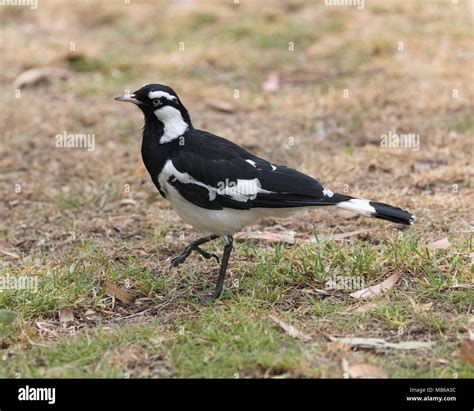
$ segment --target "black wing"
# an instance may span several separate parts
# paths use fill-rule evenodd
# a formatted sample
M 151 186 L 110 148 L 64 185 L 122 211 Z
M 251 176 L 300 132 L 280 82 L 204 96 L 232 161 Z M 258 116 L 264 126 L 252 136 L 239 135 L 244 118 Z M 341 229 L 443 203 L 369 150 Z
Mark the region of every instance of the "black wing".
M 176 188 L 183 197 L 196 205 L 210 209 L 221 209 L 225 207 L 240 209 L 248 209 L 256 207 L 277 208 L 299 207 L 317 205 L 323 206 L 336 204 L 351 197 L 334 194 L 313 178 L 288 167 L 272 164 L 267 161 L 253 155 L 234 143 L 220 137 L 198 130 L 190 130 L 184 134 L 183 139 L 172 148 L 170 157 L 172 164 L 166 177 L 171 185 Z

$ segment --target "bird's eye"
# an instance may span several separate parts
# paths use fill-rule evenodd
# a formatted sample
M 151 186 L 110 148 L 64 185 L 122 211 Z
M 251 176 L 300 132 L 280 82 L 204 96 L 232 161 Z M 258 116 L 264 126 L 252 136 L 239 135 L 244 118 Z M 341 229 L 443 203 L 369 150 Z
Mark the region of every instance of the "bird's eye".
M 158 99 L 153 99 L 152 102 L 154 106 L 154 107 L 158 107 L 162 104 L 160 100 Z

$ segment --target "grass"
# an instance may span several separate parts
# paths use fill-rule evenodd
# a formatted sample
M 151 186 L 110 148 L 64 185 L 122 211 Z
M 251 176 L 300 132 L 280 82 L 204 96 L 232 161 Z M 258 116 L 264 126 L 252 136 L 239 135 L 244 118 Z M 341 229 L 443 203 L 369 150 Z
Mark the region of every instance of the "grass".
M 184 323 L 180 326 L 180 330 L 169 346 L 171 353 L 171 366 L 177 370 L 176 375 L 182 377 L 217 377 L 223 378 L 277 375 L 297 370 L 302 359 L 303 350 L 297 343 L 268 326 L 268 320 L 261 315 L 266 311 L 260 308 L 260 304 L 252 299 L 240 298 L 230 307 L 208 308 L 202 314 L 201 318 Z
M 473 302 L 472 291 L 450 288 L 455 284 L 469 282 L 468 261 L 469 242 L 457 241 L 449 251 L 441 250 L 431 253 L 419 246 L 412 234 L 401 234 L 398 239 L 375 245 L 321 243 L 291 247 L 279 245 L 269 253 L 259 249 L 249 249 L 247 244 L 238 244 L 235 260 L 242 262 L 231 266 L 232 280 L 220 302 L 202 305 L 195 298 L 211 287 L 212 275 L 204 285 L 202 275 L 189 266 L 184 268 L 181 277 L 161 277 L 140 265 L 140 260 L 133 255 L 114 260 L 109 253 L 90 243 L 73 250 L 68 261 L 41 280 L 38 291 L 4 291 L 1 305 L 21 314 L 21 319 L 2 327 L 2 341 L 9 347 L 22 347 L 21 353 L 14 353 L 2 369 L 2 375 L 83 377 L 88 376 L 113 377 L 135 376 L 220 377 L 224 378 L 286 376 L 337 377 L 339 356 L 333 353 L 334 344 L 321 337 L 318 331 L 337 336 L 375 336 L 392 341 L 425 340 L 435 341 L 435 349 L 424 352 L 400 352 L 342 351 L 343 356 L 371 362 L 390 371 L 392 376 L 445 377 L 455 374 L 466 377 L 472 375 L 473 367 L 460 360 L 449 361 L 449 366 L 436 360 L 448 358 L 465 337 L 466 315 Z M 336 290 L 324 296 L 314 290 L 325 289 L 328 273 L 362 276 L 367 283 L 376 283 L 395 270 L 403 272 L 403 282 L 382 297 L 376 298 L 374 307 L 366 312 L 354 312 L 366 303 L 352 299 L 346 290 Z M 112 301 L 105 291 L 105 278 L 140 296 L 132 307 Z M 287 335 L 267 318 L 277 312 L 288 322 L 312 336 L 311 341 L 300 341 Z M 53 314 L 68 306 L 73 306 L 76 319 L 68 324 L 61 324 Z M 134 321 L 129 316 L 160 305 L 169 301 L 166 311 L 155 316 L 138 315 Z M 40 337 L 30 318 L 48 324 L 47 334 Z M 159 358 L 160 367 L 151 371 L 145 358 Z M 93 323 L 84 312 L 93 310 Z M 325 358 L 324 367 L 317 363 L 316 358 Z M 422 307 L 431 301 L 432 306 L 427 310 Z M 183 295 L 175 299 L 169 297 L 177 294 Z
M 1 193 L 0 252 L 2 276 L 30 276 L 39 278 L 37 291 L 8 289 L 0 293 L 0 308 L 19 315 L 13 322 L 0 315 L 0 377 L 208 377 L 231 378 L 264 377 L 343 377 L 342 362 L 371 364 L 385 370 L 390 377 L 473 378 L 474 366 L 459 357 L 459 348 L 473 330 L 472 205 L 473 191 L 470 179 L 473 129 L 470 115 L 474 95 L 469 60 L 470 21 L 467 3 L 406 1 L 367 5 L 364 10 L 299 3 L 276 2 L 263 6 L 248 1 L 237 5 L 200 2 L 199 7 L 178 9 L 173 5 L 142 1 L 119 6 L 114 2 L 102 2 L 100 8 L 85 2 L 58 8 L 54 1 L 43 0 L 38 10 L 3 8 L 1 56 L 5 67 L 0 82 L 7 91 L 0 102 L 2 116 Z M 140 159 L 141 116 L 130 108 L 115 103 L 112 97 L 150 82 L 162 82 L 175 88 L 192 114 L 194 126 L 225 136 L 259 155 L 318 177 L 334 191 L 395 204 L 413 212 L 419 218 L 414 226 L 401 229 L 387 223 L 355 217 L 333 210 L 312 210 L 283 221 L 267 220 L 250 231 L 295 232 L 296 242 L 257 240 L 236 241 L 222 300 L 203 304 L 199 297 L 211 291 L 217 276 L 217 264 L 193 255 L 180 269 L 171 269 L 168 261 L 198 234 L 181 221 L 154 189 Z M 70 70 L 70 78 L 24 87 L 17 99 L 10 85 L 26 69 L 42 66 L 58 66 Z M 332 337 L 381 338 L 389 342 L 432 341 L 432 348 L 411 350 L 353 347 L 333 341 Z M 369 300 L 350 297 L 351 289 L 328 287 L 333 278 L 369 286 L 378 284 L 395 273 L 401 277 L 390 290 Z M 392 131 L 421 134 L 421 150 L 380 148 L 380 136 Z M 55 148 L 54 135 L 65 133 L 95 133 L 95 151 Z M 281 88 L 274 94 L 262 92 L 262 83 L 277 69 Z M 276 317 L 300 331 L 305 337 L 291 335 L 269 317 Z M 426 245 L 445 236 L 450 240 L 446 248 L 431 251 Z M 128 303 L 111 294 L 111 283 L 134 298 Z M 209 103 L 231 103 L 233 112 L 221 113 Z M 223 245 L 217 241 L 206 246 L 209 251 L 221 254 Z M 337 240 L 337 235 L 357 230 L 361 232 Z M 405 52 L 396 50 L 399 42 L 404 41 Z M 74 318 L 65 319 L 65 312 L 72 312 Z M 79 25 L 74 16 L 83 16 Z

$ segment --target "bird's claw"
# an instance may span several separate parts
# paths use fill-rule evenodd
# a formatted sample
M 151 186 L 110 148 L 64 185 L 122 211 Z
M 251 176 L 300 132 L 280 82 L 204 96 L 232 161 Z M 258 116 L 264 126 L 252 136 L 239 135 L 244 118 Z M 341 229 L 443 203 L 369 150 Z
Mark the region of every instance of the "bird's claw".
M 211 293 L 213 294 L 208 294 L 202 295 L 198 297 L 198 304 L 204 304 L 213 302 L 219 299 L 220 295 L 216 295 L 215 293 Z
M 183 263 L 184 263 L 185 259 L 186 261 L 187 256 L 182 254 L 176 257 L 171 260 L 171 265 L 172 267 L 176 267 Z
M 196 251 L 206 259 L 208 260 L 212 258 L 215 258 L 218 263 L 220 263 L 220 259 L 217 255 L 213 253 L 209 253 L 203 250 L 200 247 L 196 246 L 190 250 L 186 249 L 183 253 L 176 257 L 171 260 L 171 265 L 172 267 L 176 267 L 183 263 L 184 263 L 187 258 L 191 253 L 192 250 Z
M 215 258 L 218 263 L 220 263 L 219 257 L 216 254 L 207 252 L 197 247 L 196 250 L 197 251 L 206 259 L 208 260 L 212 258 Z

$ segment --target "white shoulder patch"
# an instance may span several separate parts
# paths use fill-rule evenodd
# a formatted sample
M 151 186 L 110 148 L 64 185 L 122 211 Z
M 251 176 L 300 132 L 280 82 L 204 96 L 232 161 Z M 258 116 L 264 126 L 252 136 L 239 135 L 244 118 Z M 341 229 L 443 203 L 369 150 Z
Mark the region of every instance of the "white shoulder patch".
M 174 177 L 179 181 L 184 184 L 195 184 L 199 186 L 203 187 L 207 189 L 209 193 L 209 201 L 213 201 L 216 197 L 216 193 L 215 189 L 205 184 L 198 181 L 191 176 L 187 173 L 184 173 L 177 170 L 172 162 L 172 160 L 168 160 L 162 170 L 158 177 L 161 187 L 167 187 L 167 181 L 170 177 Z
M 229 197 L 236 201 L 245 202 L 251 199 L 255 199 L 259 193 L 271 193 L 269 191 L 262 189 L 260 181 L 257 178 L 248 180 L 238 178 L 236 182 L 227 180 L 218 182 L 216 187 L 210 186 L 197 180 L 185 172 L 181 172 L 173 165 L 172 160 L 168 160 L 162 170 L 158 178 L 161 186 L 166 188 L 170 177 L 174 177 L 183 184 L 194 184 L 208 189 L 209 201 L 215 200 L 217 194 Z

